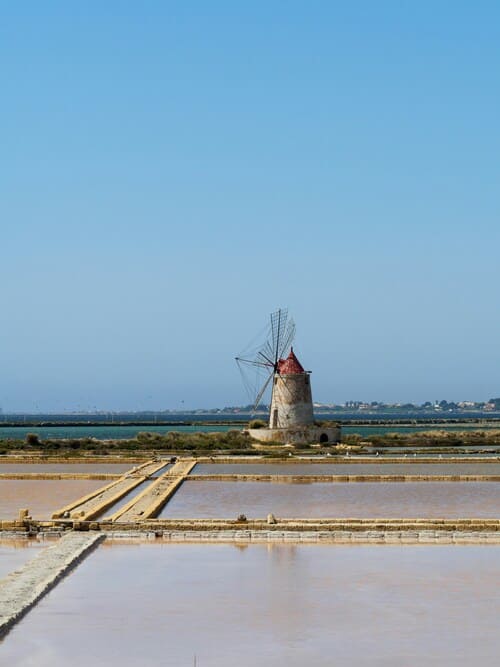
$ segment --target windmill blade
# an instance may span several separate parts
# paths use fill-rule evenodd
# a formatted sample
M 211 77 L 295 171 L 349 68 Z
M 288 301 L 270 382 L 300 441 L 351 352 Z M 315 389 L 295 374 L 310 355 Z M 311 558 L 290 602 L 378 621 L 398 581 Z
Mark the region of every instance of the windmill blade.
M 269 325 L 270 324 L 266 324 L 261 331 L 257 334 L 237 356 L 241 358 L 254 358 L 263 345 L 262 342 L 264 340 L 268 340 L 270 336 Z
M 280 343 L 283 337 L 283 333 L 286 329 L 286 325 L 288 316 L 288 309 L 280 309 L 271 314 L 271 342 L 273 354 L 272 357 L 275 365 L 279 359 L 280 347 Z
M 253 384 L 247 372 L 245 372 L 245 367 L 241 365 L 237 359 L 238 368 L 245 391 L 249 400 L 253 403 L 254 398 L 255 394 Z
M 282 358 L 284 357 L 286 352 L 291 345 L 294 339 L 295 335 L 296 327 L 292 318 L 287 324 L 286 329 L 284 330 L 282 339 L 279 348 L 279 357 Z
M 255 400 L 253 411 L 255 412 L 268 386 L 270 381 L 273 377 L 274 376 L 274 372 L 270 373 L 264 384 L 258 394 Z
M 271 366 L 271 370 L 269 364 L 257 364 L 252 361 L 236 358 L 238 368 L 249 404 L 254 405 L 256 401 L 256 397 L 260 394 L 263 383 L 267 382 L 270 372 L 274 372 Z M 257 400 L 257 405 L 260 400 L 261 396 Z
M 288 309 L 279 309 L 270 315 L 270 321 L 265 330 L 265 340 L 255 347 L 255 337 L 252 343 L 246 347 L 245 351 L 239 354 L 236 359 L 245 389 L 255 410 L 263 396 L 277 368 L 278 361 L 284 354 L 291 344 L 295 334 L 295 325 L 292 319 L 288 319 Z M 262 341 L 262 333 L 259 338 Z
M 257 355 L 259 358 L 263 358 L 267 361 L 270 366 L 274 367 L 275 363 L 274 358 L 275 360 L 275 352 L 273 348 L 270 340 L 267 340 L 265 344 L 262 346 Z
M 239 357 L 235 357 L 235 360 L 239 366 L 241 364 L 246 364 L 254 366 L 259 366 L 265 368 L 269 368 L 270 364 L 266 361 L 259 361 L 251 359 L 246 359 Z

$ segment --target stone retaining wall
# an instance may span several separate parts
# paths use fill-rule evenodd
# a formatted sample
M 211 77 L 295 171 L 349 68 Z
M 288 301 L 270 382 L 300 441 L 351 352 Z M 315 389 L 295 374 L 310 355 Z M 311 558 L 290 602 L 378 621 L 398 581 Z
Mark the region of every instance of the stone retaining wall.
M 204 532 L 188 531 L 138 532 L 109 532 L 106 537 L 111 540 L 160 540 L 168 542 L 202 542 L 206 543 L 235 542 L 253 543 L 272 542 L 305 543 L 361 544 L 365 543 L 392 544 L 500 544 L 500 532 L 446 532 L 434 530 L 410 531 L 390 531 L 376 530 L 359 532 L 345 531 L 310 531 L 304 532 L 227 530 L 229 531 L 208 531 Z

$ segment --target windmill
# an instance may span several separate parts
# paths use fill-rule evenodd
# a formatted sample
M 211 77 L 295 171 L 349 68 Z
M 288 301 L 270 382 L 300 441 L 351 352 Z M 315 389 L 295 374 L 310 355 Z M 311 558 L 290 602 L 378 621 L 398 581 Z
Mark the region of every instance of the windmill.
M 316 443 L 333 444 L 340 441 L 341 432 L 338 425 L 324 427 L 315 424 L 310 377 L 310 372 L 304 369 L 295 354 L 292 345 L 295 333 L 295 326 L 286 309 L 280 309 L 270 315 L 270 322 L 251 344 L 236 359 L 241 374 L 255 412 L 272 380 L 272 391 L 269 415 L 269 424 L 267 428 L 250 426 L 248 433 L 255 440 L 268 443 L 280 443 L 291 445 Z
M 275 373 L 279 372 L 279 363 L 293 342 L 296 328 L 293 319 L 289 317 L 287 309 L 279 309 L 270 315 L 270 322 L 260 334 L 245 349 L 236 359 L 243 381 L 253 407 L 253 414 L 256 411 Z

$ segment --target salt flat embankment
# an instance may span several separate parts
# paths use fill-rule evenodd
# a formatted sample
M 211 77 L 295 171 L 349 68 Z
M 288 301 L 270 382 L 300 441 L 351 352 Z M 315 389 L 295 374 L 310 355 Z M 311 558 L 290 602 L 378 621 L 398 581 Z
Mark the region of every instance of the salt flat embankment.
M 0 582 L 0 638 L 4 635 L 10 628 L 72 568 L 82 559 L 100 542 L 104 539 L 104 535 L 97 533 L 76 533 L 72 532 L 62 538 L 54 545 L 42 550 L 35 558 L 31 560 L 18 570 L 13 572 Z

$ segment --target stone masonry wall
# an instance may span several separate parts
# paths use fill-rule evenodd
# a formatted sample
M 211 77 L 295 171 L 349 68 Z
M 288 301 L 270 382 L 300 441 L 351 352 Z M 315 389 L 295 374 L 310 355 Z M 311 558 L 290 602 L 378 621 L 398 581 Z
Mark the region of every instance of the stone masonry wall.
M 313 424 L 314 420 L 311 387 L 309 374 L 303 373 L 299 374 L 277 375 L 274 378 L 269 428 L 287 428 L 297 426 L 304 426 Z

